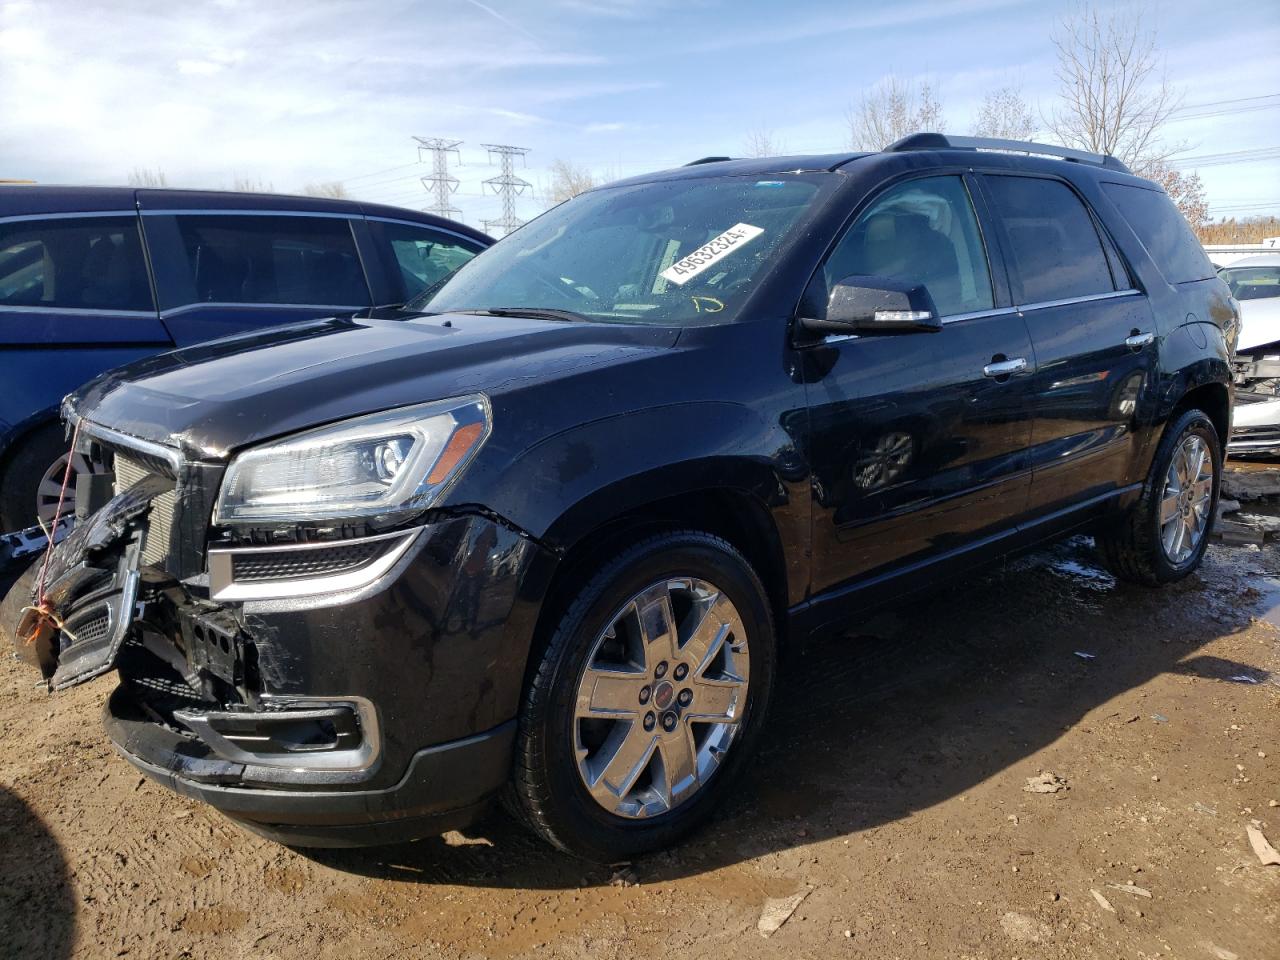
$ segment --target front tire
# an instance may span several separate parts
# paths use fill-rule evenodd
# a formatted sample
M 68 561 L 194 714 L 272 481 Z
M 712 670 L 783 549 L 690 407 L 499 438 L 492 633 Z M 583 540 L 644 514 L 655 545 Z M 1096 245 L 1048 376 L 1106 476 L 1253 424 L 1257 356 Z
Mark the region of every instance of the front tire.
M 63 517 L 74 513 L 76 478 L 83 473 L 99 474 L 105 471 L 104 465 L 79 453 L 70 454 L 68 441 L 60 423 L 49 423 L 32 431 L 21 440 L 5 468 L 0 486 L 0 533 L 25 529 L 42 523 L 47 527 L 51 525 L 57 512 L 68 456 L 73 462 L 62 506 Z
M 586 859 L 613 863 L 675 844 L 710 817 L 753 754 L 765 717 L 775 669 L 775 633 L 768 599 L 757 575 L 740 553 L 724 540 L 704 533 L 688 531 L 652 536 L 626 550 L 581 586 L 539 657 L 522 706 L 513 783 L 516 805 L 529 825 L 552 844 Z
M 1159 445 L 1140 499 L 1114 527 L 1098 534 L 1097 542 L 1105 564 L 1118 578 L 1154 587 L 1179 580 L 1198 568 L 1208 544 L 1219 496 L 1223 455 L 1220 437 L 1207 413 L 1195 408 L 1183 412 L 1167 429 Z

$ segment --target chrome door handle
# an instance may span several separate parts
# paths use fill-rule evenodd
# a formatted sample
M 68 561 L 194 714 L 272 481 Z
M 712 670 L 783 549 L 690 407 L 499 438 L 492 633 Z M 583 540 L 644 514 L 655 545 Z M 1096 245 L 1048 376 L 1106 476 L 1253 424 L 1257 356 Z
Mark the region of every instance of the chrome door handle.
M 1152 343 L 1155 338 L 1155 334 L 1151 332 L 1135 333 L 1127 337 L 1125 341 L 1126 346 L 1133 349 L 1140 349 Z
M 983 371 L 984 376 L 991 378 L 1005 377 L 1020 373 L 1027 369 L 1027 362 L 1025 358 L 1018 357 L 1002 361 L 994 361 L 984 366 Z

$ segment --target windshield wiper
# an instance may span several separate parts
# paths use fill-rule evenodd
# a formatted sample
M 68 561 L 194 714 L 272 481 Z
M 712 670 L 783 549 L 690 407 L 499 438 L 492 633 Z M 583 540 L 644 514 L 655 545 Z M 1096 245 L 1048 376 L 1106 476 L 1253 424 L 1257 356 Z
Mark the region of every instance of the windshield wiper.
M 585 315 L 574 311 L 554 308 L 530 307 L 494 307 L 490 308 L 462 310 L 448 312 L 505 317 L 516 317 L 575 322 L 593 322 L 591 318 Z

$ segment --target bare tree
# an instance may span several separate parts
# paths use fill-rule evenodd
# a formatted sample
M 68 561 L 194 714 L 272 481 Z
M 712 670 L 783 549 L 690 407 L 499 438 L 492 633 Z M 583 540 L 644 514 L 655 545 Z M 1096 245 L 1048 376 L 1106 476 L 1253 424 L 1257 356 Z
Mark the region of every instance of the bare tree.
M 166 174 L 161 168 L 151 168 L 135 167 L 127 177 L 128 185 L 147 188 L 163 188 L 168 186 Z
M 1172 199 L 1194 230 L 1200 231 L 1209 221 L 1208 204 L 1200 177 L 1196 172 L 1183 173 L 1168 163 L 1161 161 L 1148 169 L 1145 175 L 1162 186 L 1168 195 Z
M 1016 86 L 1006 86 L 986 93 L 973 126 L 974 136 L 1021 140 L 1030 140 L 1039 128 L 1039 123 L 1025 99 L 1020 88 Z
M 345 199 L 350 196 L 344 184 L 340 181 L 327 181 L 323 182 L 310 182 L 305 185 L 304 190 L 305 195 L 334 199 Z
M 594 175 L 586 168 L 577 167 L 568 161 L 558 158 L 550 165 L 551 181 L 549 189 L 549 197 L 552 204 L 558 204 L 593 188 L 597 185 Z
M 865 93 L 856 107 L 851 107 L 847 114 L 850 144 L 853 149 L 879 151 L 889 144 L 909 134 L 924 131 L 940 131 L 944 125 L 943 111 L 934 85 L 926 81 L 917 88 L 913 83 L 892 76 Z
M 1143 25 L 1156 19 L 1154 11 L 1139 9 L 1100 10 L 1087 4 L 1057 24 L 1052 35 L 1058 61 L 1056 73 L 1060 86 L 1061 104 L 1047 121 L 1050 130 L 1065 145 L 1115 156 L 1140 175 L 1148 175 L 1187 146 L 1166 144 L 1161 137 L 1162 129 L 1181 101 L 1181 95 L 1167 83 L 1154 32 Z
M 771 157 L 785 154 L 787 150 L 785 142 L 776 137 L 773 130 L 763 127 L 758 127 L 749 131 L 744 141 L 743 149 L 746 156 L 756 158 Z
M 274 192 L 274 187 L 272 183 L 264 181 L 260 178 L 245 176 L 237 176 L 233 179 L 232 188 L 236 192 L 267 193 Z

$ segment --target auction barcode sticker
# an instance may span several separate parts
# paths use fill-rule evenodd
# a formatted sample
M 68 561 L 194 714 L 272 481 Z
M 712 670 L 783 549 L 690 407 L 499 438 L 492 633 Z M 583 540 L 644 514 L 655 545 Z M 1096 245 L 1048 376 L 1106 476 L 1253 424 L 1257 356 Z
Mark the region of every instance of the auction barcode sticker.
M 682 285 L 722 259 L 763 233 L 763 228 L 743 223 L 738 223 L 661 272 L 660 276 L 677 285 Z

